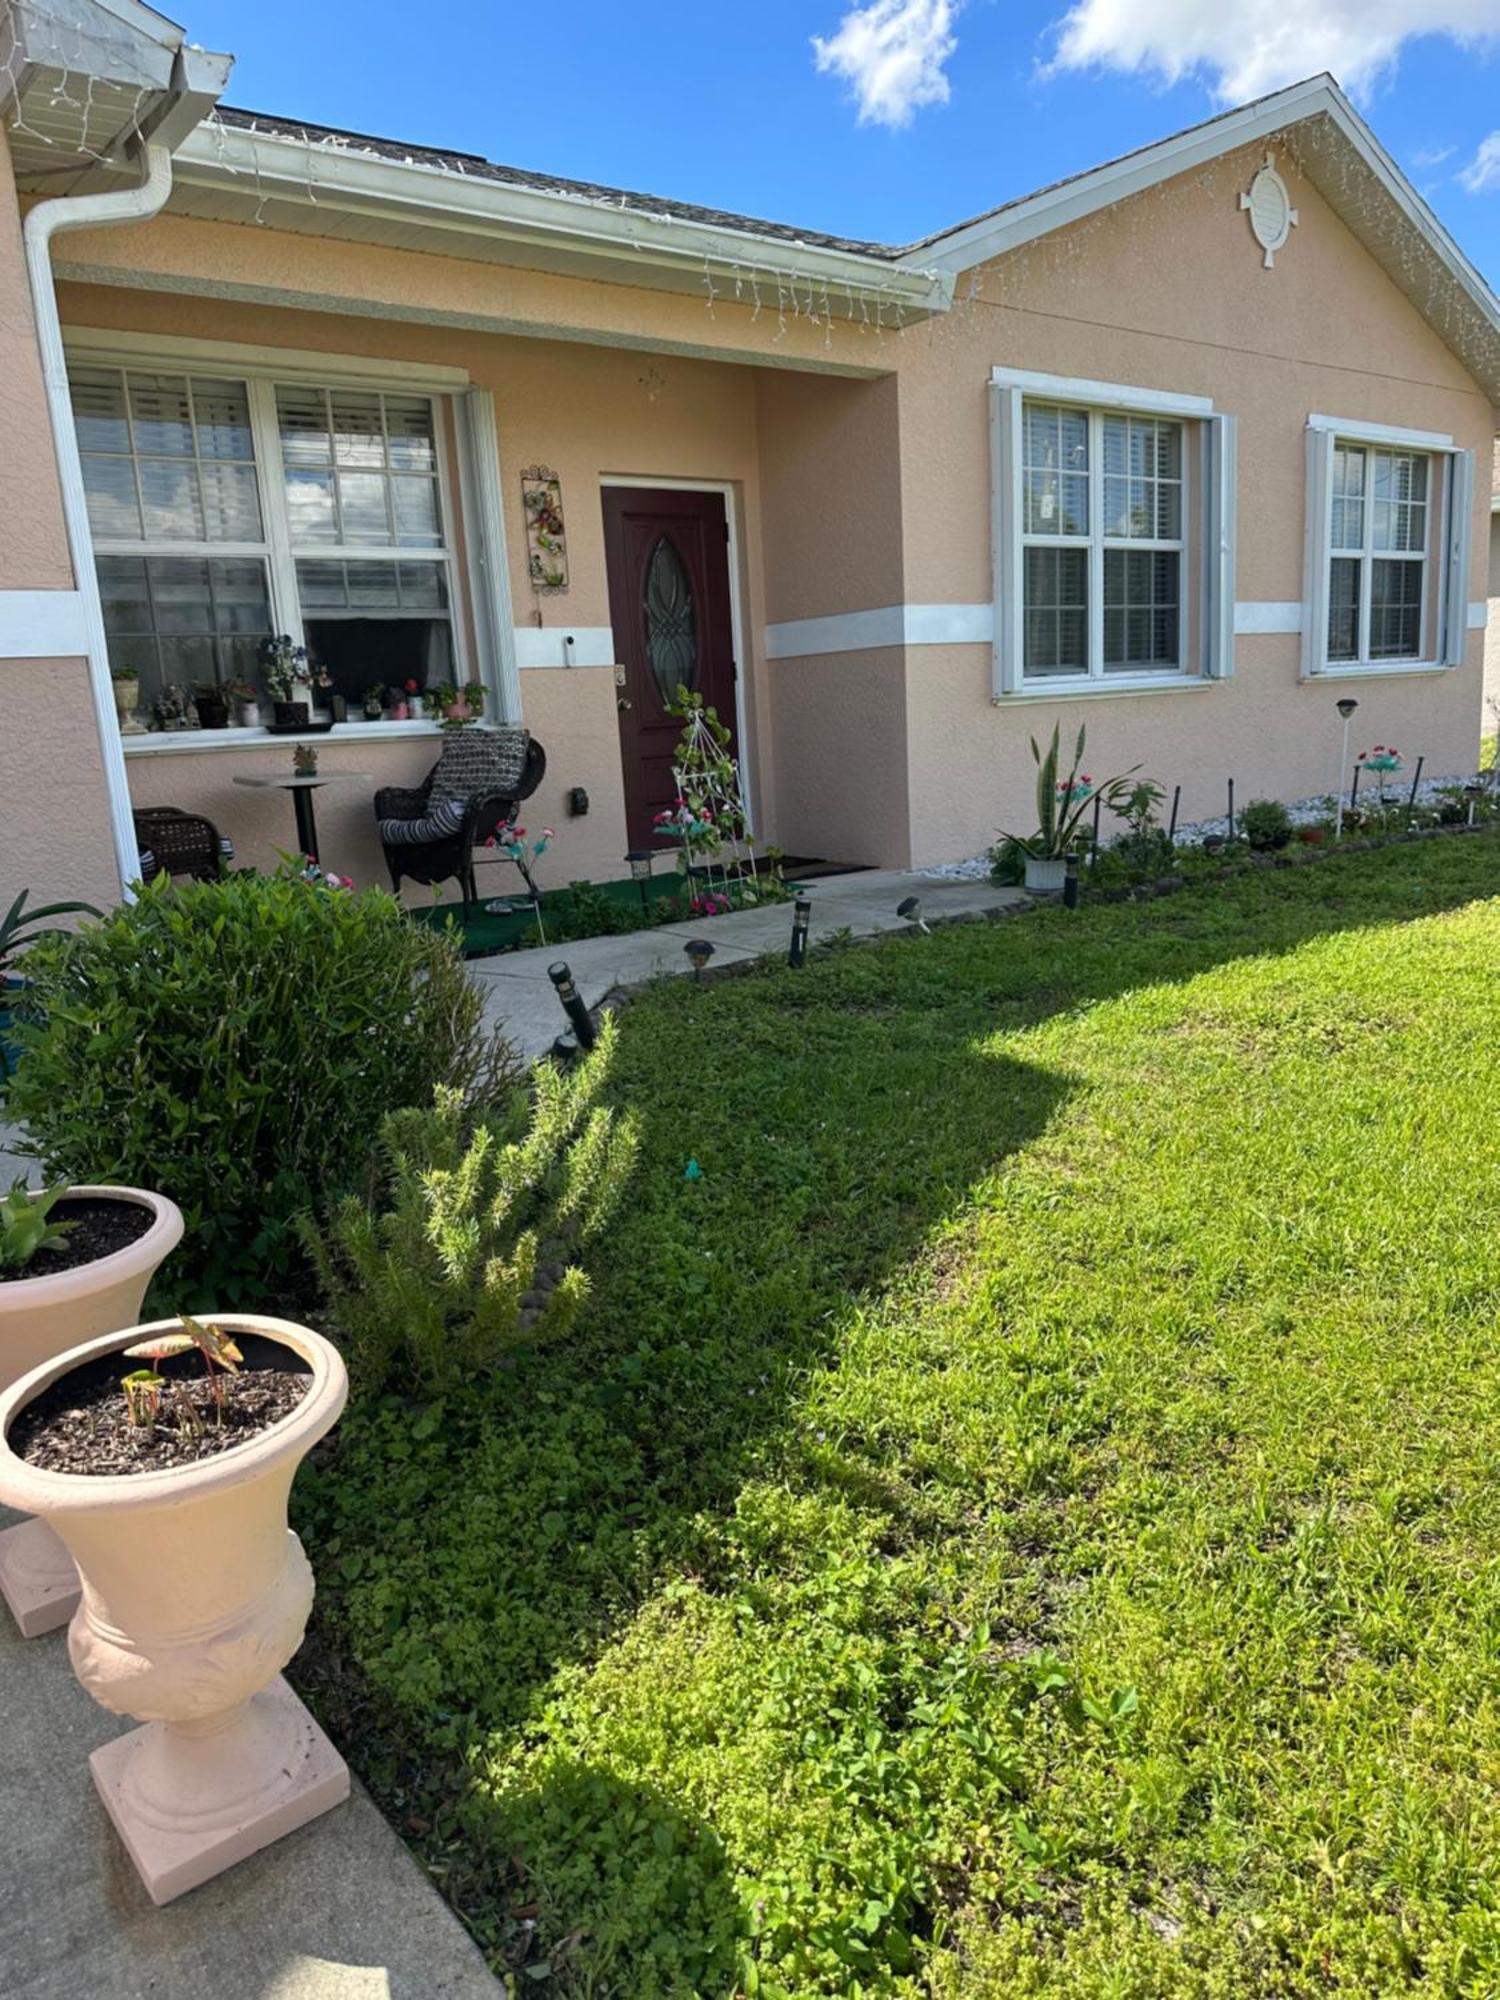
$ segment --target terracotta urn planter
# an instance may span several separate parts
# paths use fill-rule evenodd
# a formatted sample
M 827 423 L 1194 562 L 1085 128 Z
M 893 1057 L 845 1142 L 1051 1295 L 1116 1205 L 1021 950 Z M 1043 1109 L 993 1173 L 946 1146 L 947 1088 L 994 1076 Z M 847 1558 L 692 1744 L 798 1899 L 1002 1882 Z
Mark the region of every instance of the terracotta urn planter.
M 253 1369 L 258 1351 L 285 1349 L 310 1376 L 302 1400 L 270 1427 L 210 1457 L 136 1473 L 93 1476 L 27 1464 L 10 1445 L 19 1413 L 60 1377 L 111 1359 L 147 1337 L 177 1331 L 176 1319 L 113 1332 L 45 1363 L 0 1395 L 0 1500 L 35 1513 L 57 1530 L 77 1564 L 83 1592 L 67 1641 L 77 1677 L 100 1704 L 143 1724 L 91 1754 L 96 1787 L 154 1902 L 166 1903 L 339 1803 L 349 1795 L 348 1768 L 280 1674 L 301 1643 L 314 1595 L 312 1569 L 287 1519 L 287 1498 L 299 1462 L 336 1421 L 347 1397 L 347 1373 L 335 1347 L 308 1328 L 272 1317 L 214 1313 L 211 1324 L 239 1344 Z
M 114 1253 L 68 1270 L 0 1282 L 0 1392 L 38 1366 L 89 1339 L 134 1323 L 152 1276 L 182 1238 L 184 1225 L 180 1209 L 165 1197 L 137 1188 L 82 1185 L 69 1188 L 69 1199 L 119 1202 L 147 1210 L 153 1219 L 144 1234 Z M 35 1637 L 69 1622 L 80 1596 L 75 1569 L 66 1550 L 45 1522 L 30 1521 L 0 1532 L 0 1592 L 24 1637 Z

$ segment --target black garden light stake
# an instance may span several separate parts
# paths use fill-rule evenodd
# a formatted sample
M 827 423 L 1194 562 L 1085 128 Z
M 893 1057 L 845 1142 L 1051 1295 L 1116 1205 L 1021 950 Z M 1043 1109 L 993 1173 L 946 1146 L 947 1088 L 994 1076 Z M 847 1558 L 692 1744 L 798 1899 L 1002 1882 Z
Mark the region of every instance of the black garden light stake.
M 647 885 L 651 879 L 655 855 L 653 850 L 634 850 L 623 857 L 630 870 L 631 879 L 637 884 L 643 918 L 649 918 L 649 894 Z
M 552 1057 L 561 1069 L 569 1068 L 579 1053 L 579 1045 L 574 1035 L 570 1032 L 563 1032 L 556 1037 L 551 1048 Z
M 924 934 L 930 934 L 929 927 L 922 918 L 920 900 L 917 896 L 909 896 L 896 906 L 896 915 L 909 923 Z
M 1065 873 L 1063 895 L 1063 906 L 1071 910 L 1078 908 L 1079 898 L 1079 860 L 1076 850 L 1070 848 L 1065 857 Z
M 696 982 L 701 983 L 704 969 L 713 955 L 716 948 L 711 941 L 703 939 L 690 939 L 683 948 L 692 965 Z
M 1169 847 L 1175 847 L 1175 834 L 1179 811 L 1181 791 L 1181 786 L 1179 783 L 1174 789 L 1168 834 Z
M 1096 868 L 1099 855 L 1102 802 L 1102 794 L 1096 791 L 1094 801 L 1092 845 L 1090 860 L 1091 869 Z
M 1468 802 L 1466 825 L 1472 830 L 1476 822 L 1476 809 L 1479 798 L 1483 795 L 1484 787 L 1477 783 L 1464 785 L 1463 790 Z
M 1342 837 L 1344 813 L 1343 801 L 1345 773 L 1348 767 L 1349 733 L 1350 720 L 1359 703 L 1351 697 L 1337 699 L 1336 710 L 1342 721 L 1343 726 L 1339 767 L 1335 798 L 1336 805 L 1334 838 L 1337 842 Z M 1358 774 L 1356 769 L 1355 784 L 1357 789 Z M 1353 800 L 1351 792 L 1350 807 L 1352 812 Z
M 1227 804 L 1227 841 L 1233 842 L 1235 834 L 1234 781 L 1232 777 L 1228 779 Z
M 1417 760 L 1408 799 L 1408 810 L 1414 808 L 1416 802 L 1425 756 L 1421 755 Z
M 788 957 L 789 966 L 794 969 L 802 969 L 806 963 L 811 906 L 810 898 L 805 893 L 798 893 L 794 900 L 793 921 Z
M 1352 821 L 1356 808 L 1357 795 L 1364 766 L 1356 760 L 1353 771 L 1349 794 L 1349 813 Z
M 597 1037 L 596 1030 L 587 1006 L 576 988 L 568 963 L 558 960 L 548 967 L 548 976 L 554 985 L 561 1005 L 571 1024 L 579 1046 L 586 1050 L 594 1048 Z

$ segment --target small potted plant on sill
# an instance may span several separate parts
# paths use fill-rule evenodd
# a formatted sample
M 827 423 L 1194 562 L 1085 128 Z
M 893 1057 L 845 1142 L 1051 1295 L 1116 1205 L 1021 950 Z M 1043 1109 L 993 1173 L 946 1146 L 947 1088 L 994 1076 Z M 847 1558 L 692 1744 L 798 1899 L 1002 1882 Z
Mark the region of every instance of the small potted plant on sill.
M 110 672 L 119 728 L 122 736 L 148 733 L 137 712 L 140 698 L 140 683 L 139 670 L 128 665 Z
M 234 724 L 239 727 L 255 728 L 261 725 L 259 691 L 255 686 L 242 678 L 237 677 L 229 683 L 227 691 L 232 707 Z
M 1024 855 L 1024 876 L 1027 892 L 1036 895 L 1060 892 L 1065 884 L 1068 851 L 1080 840 L 1082 817 L 1097 798 L 1113 811 L 1118 809 L 1125 796 L 1125 779 L 1140 767 L 1097 784 L 1081 768 L 1086 736 L 1085 727 L 1079 729 L 1070 771 L 1059 779 L 1059 727 L 1055 725 L 1048 751 L 1044 755 L 1034 737 L 1029 744 L 1037 767 L 1036 798 L 1038 829 L 1028 837 L 1002 833 Z
M 424 700 L 415 678 L 408 678 L 403 685 L 403 692 L 406 698 L 407 712 L 410 719 L 422 719 L 424 715 Z
M 288 633 L 264 641 L 261 650 L 261 658 L 265 668 L 265 681 L 272 700 L 274 722 L 278 727 L 289 728 L 306 725 L 310 719 L 309 687 L 311 678 L 306 648 L 296 645 Z
M 385 716 L 385 685 L 376 683 L 368 687 L 363 695 L 363 714 L 367 721 L 381 721 Z
M 84 1583 L 82 1602 L 69 1631 L 69 1653 L 80 1683 L 108 1710 L 137 1717 L 143 1726 L 104 1745 L 89 1758 L 96 1788 L 154 1902 L 166 1903 L 345 1799 L 348 1769 L 280 1675 L 301 1643 L 314 1594 L 311 1568 L 287 1517 L 287 1497 L 300 1460 L 337 1420 L 348 1394 L 345 1364 L 326 1338 L 292 1322 L 246 1314 L 215 1314 L 200 1322 L 183 1317 L 108 1332 L 44 1363 L 0 1395 L 0 1499 L 45 1518 L 68 1547 Z
M 229 722 L 229 694 L 225 688 L 216 683 L 194 685 L 194 702 L 200 728 L 218 730 L 226 728 Z
M 136 1188 L 64 1184 L 29 1192 L 19 1180 L 0 1204 L 0 1390 L 77 1344 L 135 1319 L 151 1278 L 183 1236 L 183 1215 L 167 1197 Z M 67 1622 L 76 1607 L 79 1587 L 70 1557 L 43 1522 L 29 1520 L 0 1533 L 0 1589 L 23 1636 L 31 1638 Z

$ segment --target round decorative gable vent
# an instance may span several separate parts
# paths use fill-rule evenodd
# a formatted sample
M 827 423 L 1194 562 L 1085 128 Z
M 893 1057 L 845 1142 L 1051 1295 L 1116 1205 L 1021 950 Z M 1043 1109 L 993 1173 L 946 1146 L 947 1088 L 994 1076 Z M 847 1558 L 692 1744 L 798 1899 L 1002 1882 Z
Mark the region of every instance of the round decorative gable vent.
M 1255 174 L 1248 191 L 1240 194 L 1240 209 L 1248 213 L 1252 233 L 1264 251 L 1264 268 L 1273 268 L 1276 253 L 1286 244 L 1292 227 L 1299 223 L 1298 211 L 1291 203 L 1288 189 L 1274 166 L 1274 153 L 1267 152 L 1262 168 Z

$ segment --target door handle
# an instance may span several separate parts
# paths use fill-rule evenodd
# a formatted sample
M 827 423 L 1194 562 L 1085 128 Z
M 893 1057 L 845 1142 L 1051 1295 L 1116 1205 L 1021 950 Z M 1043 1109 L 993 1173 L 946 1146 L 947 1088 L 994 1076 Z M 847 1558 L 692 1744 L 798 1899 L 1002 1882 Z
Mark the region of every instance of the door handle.
M 623 695 L 617 696 L 617 709 L 621 711 L 626 711 L 631 709 L 633 705 L 630 699 Z

